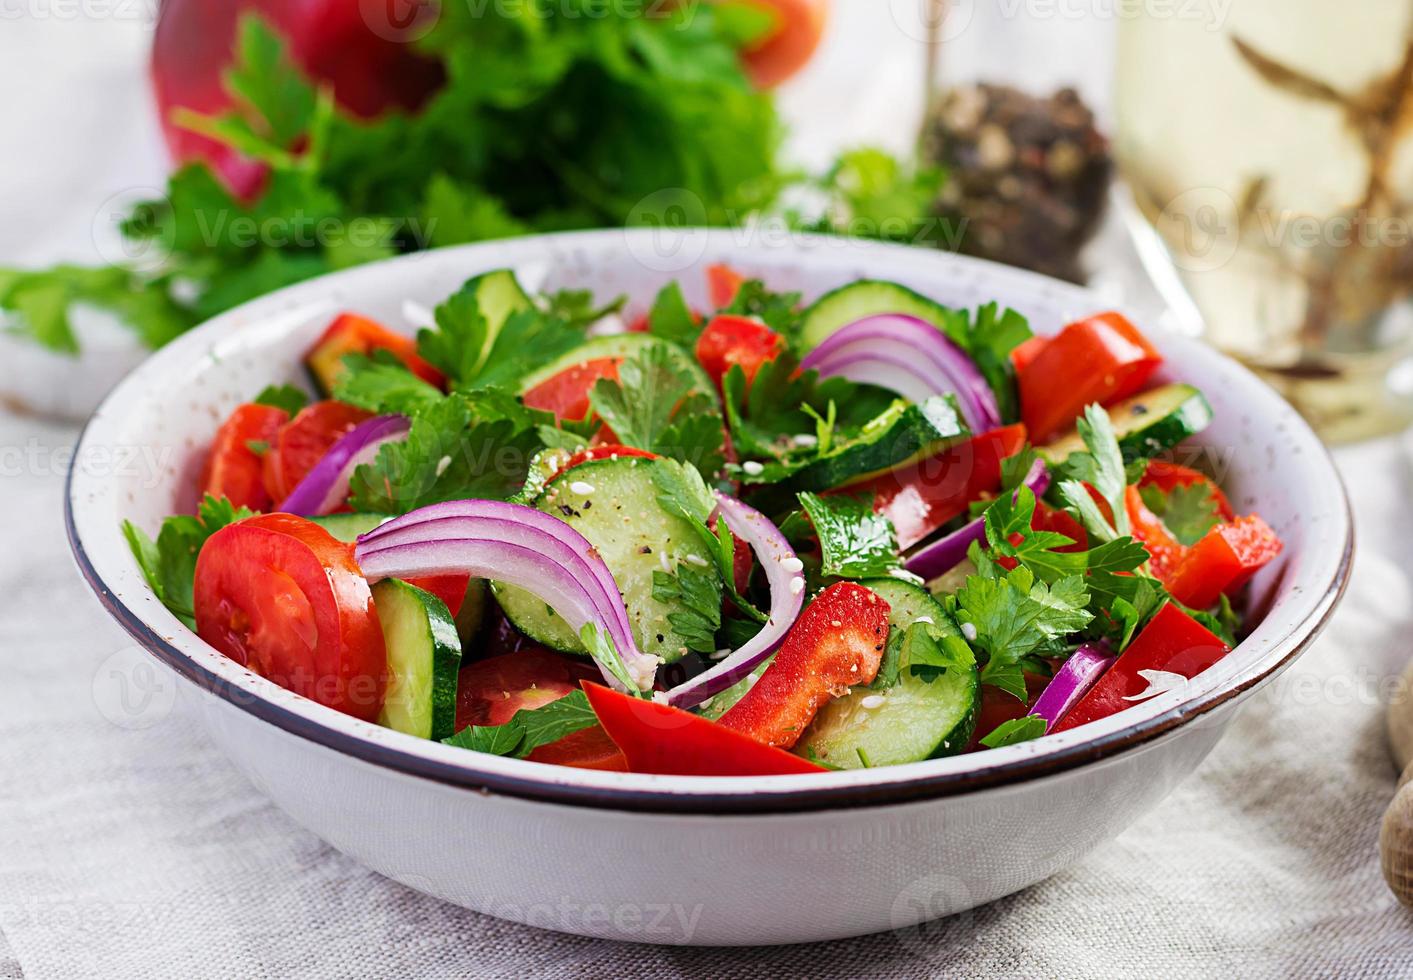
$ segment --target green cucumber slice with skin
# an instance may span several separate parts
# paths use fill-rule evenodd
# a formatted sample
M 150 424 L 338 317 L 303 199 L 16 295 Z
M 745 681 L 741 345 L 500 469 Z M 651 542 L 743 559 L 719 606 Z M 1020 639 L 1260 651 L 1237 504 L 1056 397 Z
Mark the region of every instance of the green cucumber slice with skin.
M 487 325 L 485 344 L 477 364 L 478 370 L 488 357 L 500 330 L 512 314 L 534 308 L 533 301 L 520 285 L 513 272 L 507 268 L 488 272 L 467 281 L 462 288 L 463 292 L 474 291 L 478 308 Z
M 869 480 L 897 467 L 935 454 L 953 441 L 970 434 L 951 395 L 930 398 L 920 403 L 897 402 L 882 415 L 868 423 L 858 436 L 835 447 L 827 455 L 808 464 L 790 478 L 790 486 L 796 490 L 821 491 Z
M 903 764 L 960 753 L 967 745 L 975 725 L 979 700 L 979 672 L 974 664 L 968 672 L 951 670 L 932 680 L 922 680 L 903 670 L 896 684 L 883 690 L 859 688 L 821 708 L 794 751 L 830 765 L 848 769 Z M 890 603 L 890 630 L 901 632 L 925 617 L 944 632 L 956 630 L 941 606 L 924 588 L 898 580 L 878 579 L 860 582 Z
M 696 378 L 699 389 L 716 396 L 716 387 L 696 359 L 676 345 L 657 337 L 643 333 L 625 333 L 594 338 L 525 376 L 521 383 L 521 395 L 561 372 L 589 361 L 607 358 L 634 358 L 650 347 L 667 346 L 677 355 L 680 362 Z
M 347 513 L 308 518 L 314 523 L 322 527 L 337 540 L 347 543 L 354 543 L 358 537 L 376 528 L 390 519 L 387 515 L 360 513 Z
M 1204 430 L 1213 420 L 1214 414 L 1210 405 L 1199 390 L 1187 384 L 1171 384 L 1145 392 L 1107 408 L 1125 461 L 1153 457 L 1173 448 L 1186 439 Z M 1085 451 L 1085 444 L 1076 430 L 1036 449 L 1049 463 L 1059 464 L 1075 452 Z
M 372 586 L 372 594 L 386 643 L 389 681 L 378 722 L 385 727 L 422 738 L 438 740 L 454 735 L 458 672 L 462 653 L 457 628 L 444 603 L 431 594 L 401 580 L 389 579 Z
M 841 328 L 866 317 L 883 314 L 896 314 L 914 316 L 941 328 L 953 312 L 949 309 L 907 287 L 891 282 L 876 280 L 861 280 L 836 289 L 820 297 L 803 315 L 802 340 L 806 349 L 812 349 Z
M 612 574 L 623 597 L 635 639 L 643 652 L 673 663 L 686 653 L 685 640 L 671 627 L 669 616 L 680 611 L 677 604 L 661 602 L 653 597 L 653 572 L 675 570 L 680 561 L 695 555 L 694 564 L 707 562 L 698 539 L 689 523 L 663 509 L 657 502 L 659 492 L 652 475 L 659 461 L 650 458 L 624 457 L 591 461 L 579 465 L 554 480 L 533 505 L 573 526 L 595 547 Z M 565 653 L 587 653 L 567 623 L 542 599 L 518 587 L 493 582 L 492 591 L 505 614 L 520 631 L 540 643 Z

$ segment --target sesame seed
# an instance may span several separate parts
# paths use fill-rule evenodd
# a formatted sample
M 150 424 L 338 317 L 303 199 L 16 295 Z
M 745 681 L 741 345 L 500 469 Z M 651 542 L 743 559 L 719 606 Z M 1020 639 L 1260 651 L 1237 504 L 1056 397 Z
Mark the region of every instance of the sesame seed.
M 796 446 L 803 448 L 811 448 L 818 445 L 818 439 L 815 435 L 809 434 L 798 434 L 793 437 L 793 441 Z
M 862 707 L 866 709 L 875 709 L 884 705 L 886 699 L 882 695 L 874 694 L 866 697 L 860 702 Z
M 687 554 L 683 560 L 690 564 L 699 567 L 708 567 L 711 563 L 701 556 L 694 554 Z
M 915 619 L 915 623 L 919 623 L 931 625 L 935 625 L 934 620 L 929 616 L 923 615 L 925 616 L 920 616 Z
M 973 642 L 977 639 L 978 634 L 975 625 L 971 623 L 962 623 L 960 626 L 961 632 L 968 641 Z
M 792 555 L 782 560 L 780 564 L 783 569 L 789 573 L 797 574 L 803 570 L 804 564 L 799 558 Z
M 764 471 L 764 466 L 760 463 L 754 460 L 745 462 L 742 466 L 743 472 L 751 476 L 760 476 Z
M 805 579 L 798 577 L 790 579 L 789 590 L 792 595 L 799 595 L 805 590 Z
M 449 456 L 444 456 L 438 461 L 436 469 L 436 475 L 439 477 L 443 475 L 453 462 L 452 458 Z
M 709 655 L 709 659 L 716 661 L 721 661 L 728 657 L 733 651 L 729 648 L 723 648 L 725 649 L 720 649 Z
M 841 628 L 843 624 L 841 620 L 831 620 L 831 627 L 837 629 Z
M 574 493 L 581 495 L 588 495 L 593 493 L 595 488 L 589 483 L 582 481 L 575 481 L 570 484 L 569 489 Z

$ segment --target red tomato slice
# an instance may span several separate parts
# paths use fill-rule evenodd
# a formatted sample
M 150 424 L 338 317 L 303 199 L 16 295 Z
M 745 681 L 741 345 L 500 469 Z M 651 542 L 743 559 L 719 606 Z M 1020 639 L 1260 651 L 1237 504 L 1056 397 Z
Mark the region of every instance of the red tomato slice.
M 889 518 L 896 530 L 900 548 L 909 548 L 966 511 L 971 502 L 997 490 L 1001 483 L 1001 462 L 1022 450 L 1027 439 L 1024 425 L 1013 425 L 991 431 L 951 446 L 934 456 L 889 472 L 865 483 L 841 488 L 840 492 L 872 491 L 875 496 L 874 511 Z
M 606 443 L 585 448 L 571 455 L 559 468 L 550 479 L 550 483 L 575 467 L 587 462 L 618 457 L 630 457 L 656 459 L 658 455 L 652 452 L 622 445 L 617 443 Z
M 264 444 L 268 452 L 289 416 L 284 410 L 270 406 L 247 404 L 237 408 L 218 431 L 209 453 L 201 479 L 202 494 L 217 497 L 225 497 L 236 507 L 247 507 L 254 510 L 269 510 L 272 501 L 263 481 L 263 463 L 261 455 L 251 448 L 251 443 Z
M 444 603 L 452 617 L 456 617 L 465 599 L 471 578 L 465 574 L 448 574 L 406 579 L 408 583 L 434 595 Z
M 1124 316 L 1111 311 L 1068 325 L 1038 352 L 1017 378 L 1023 417 L 1033 441 L 1041 444 L 1070 427 L 1089 403 L 1108 405 L 1138 392 L 1161 363 L 1162 357 Z
M 370 319 L 346 312 L 335 319 L 306 357 L 306 361 L 325 391 L 331 391 L 345 369 L 342 360 L 346 355 L 355 353 L 369 356 L 377 351 L 387 351 L 404 363 L 414 374 L 431 384 L 441 388 L 445 383 L 445 377 L 435 368 L 417 354 L 416 342 L 412 339 L 394 332 Z
M 277 505 L 286 498 L 336 442 L 360 423 L 372 417 L 369 412 L 335 401 L 321 401 L 308 406 L 282 428 L 271 450 L 264 457 L 263 480 L 271 497 Z
M 772 663 L 750 690 L 719 719 L 719 724 L 779 749 L 795 745 L 819 709 L 854 685 L 868 684 L 876 676 L 888 637 L 889 604 L 873 592 L 854 583 L 840 582 L 823 591 L 804 611 L 788 633 Z
M 1204 609 L 1216 603 L 1222 594 L 1229 594 L 1244 585 L 1256 572 L 1278 556 L 1282 550 L 1282 542 L 1261 517 L 1253 515 L 1216 526 L 1187 551 L 1178 565 L 1165 581 L 1174 598 L 1191 608 Z
M 596 683 L 585 682 L 583 688 L 603 728 L 622 751 L 630 772 L 669 775 L 736 776 L 777 775 L 826 771 L 807 760 L 767 745 L 689 712 L 622 694 Z
M 627 760 L 622 751 L 599 724 L 568 735 L 555 742 L 535 748 L 527 757 L 531 761 L 593 770 L 629 772 Z
M 552 376 L 529 390 L 524 396 L 524 402 L 528 407 L 553 413 L 558 420 L 580 421 L 587 417 L 591 409 L 589 394 L 594 385 L 602 378 L 616 381 L 622 358 L 600 358 L 571 367 Z
M 738 364 L 742 367 L 748 383 L 754 379 L 762 364 L 774 358 L 782 348 L 782 338 L 767 326 L 753 319 L 731 315 L 713 317 L 697 341 L 696 354 L 698 361 L 719 386 L 731 367 Z
M 458 731 L 470 725 L 489 726 L 504 724 L 519 710 L 537 708 L 563 697 L 579 687 L 581 680 L 599 677 L 599 672 L 590 661 L 553 653 L 540 647 L 530 647 L 514 653 L 479 661 L 463 668 L 459 673 L 457 708 L 455 727 Z
M 965 751 L 970 752 L 981 748 L 980 741 L 1003 723 L 1026 716 L 1051 679 L 1040 675 L 1026 672 L 1024 676 L 1028 698 L 1023 702 L 1008 692 L 988 684 L 981 686 L 977 720 L 972 737 Z
M 1069 538 L 1076 543 L 1054 549 L 1059 552 L 1078 552 L 1088 550 L 1088 535 L 1083 526 L 1066 511 L 1050 507 L 1042 501 L 1038 501 L 1031 523 L 1032 530 L 1049 531 L 1061 534 Z
M 199 554 L 195 573 L 194 606 L 198 634 L 220 652 L 278 685 L 362 720 L 375 721 L 383 700 L 387 674 L 384 640 L 369 586 L 352 557 L 351 549 L 308 520 L 286 514 L 269 514 L 229 525 L 211 536 Z
M 709 298 L 714 308 L 721 309 L 730 305 L 735 299 L 741 287 L 746 282 L 746 278 L 725 264 L 715 264 L 707 267 L 706 272 Z
M 1052 730 L 1051 734 L 1069 730 L 1092 721 L 1107 717 L 1143 701 L 1154 687 L 1146 671 L 1160 671 L 1191 679 L 1221 660 L 1230 649 L 1225 643 L 1172 603 L 1166 603 L 1088 693 L 1065 714 Z
M 792 76 L 807 64 L 821 43 L 828 16 L 828 0 L 748 0 L 756 5 L 771 10 L 776 20 L 775 27 L 760 40 L 742 52 L 743 64 L 752 81 L 760 88 L 774 87 Z
M 1139 483 L 1140 488 L 1154 486 L 1166 493 L 1180 486 L 1185 487 L 1197 484 L 1208 486 L 1212 496 L 1216 501 L 1219 513 L 1224 521 L 1230 522 L 1235 519 L 1235 514 L 1227 497 L 1218 485 L 1204 474 L 1196 470 L 1174 463 L 1157 460 L 1151 460 L 1148 465 L 1144 475 Z

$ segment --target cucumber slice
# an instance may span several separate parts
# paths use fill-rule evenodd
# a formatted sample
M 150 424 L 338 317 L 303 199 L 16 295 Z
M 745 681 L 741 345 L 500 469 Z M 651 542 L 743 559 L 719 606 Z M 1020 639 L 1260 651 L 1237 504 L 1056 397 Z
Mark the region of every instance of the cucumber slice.
M 1170 384 L 1138 395 L 1107 409 L 1125 460 L 1152 457 L 1170 449 L 1206 428 L 1214 417 L 1212 408 L 1199 390 L 1187 384 Z M 1036 449 L 1049 463 L 1059 464 L 1074 452 L 1086 451 L 1084 443 L 1077 431 L 1072 432 Z
M 400 580 L 390 579 L 374 584 L 372 594 L 386 643 L 389 677 L 388 685 L 378 724 L 405 733 L 437 741 L 454 734 L 458 671 L 462 653 L 456 626 L 443 602 L 427 592 Z
M 807 349 L 815 347 L 837 330 L 865 317 L 882 314 L 897 314 L 914 316 L 941 328 L 953 312 L 949 309 L 900 284 L 876 280 L 861 280 L 836 289 L 822 296 L 803 313 L 802 340 Z
M 716 395 L 716 388 L 698 362 L 675 344 L 644 333 L 627 333 L 593 338 L 562 356 L 527 375 L 521 382 L 521 395 L 561 372 L 588 361 L 606 358 L 634 358 L 650 347 L 665 346 L 671 349 L 676 358 L 696 379 L 700 390 Z
M 534 304 L 530 296 L 522 289 L 511 269 L 502 269 L 485 273 L 469 280 L 462 286 L 462 291 L 473 291 L 479 310 L 487 325 L 487 333 L 484 346 L 477 364 L 478 369 L 486 360 L 504 323 L 515 313 L 533 308 Z
M 923 680 L 904 670 L 896 684 L 882 691 L 860 688 L 831 702 L 820 711 L 796 748 L 797 753 L 814 757 L 830 765 L 850 769 L 903 764 L 960 753 L 966 745 L 975 726 L 979 694 L 979 673 L 974 664 L 968 672 L 950 670 L 933 680 Z M 890 628 L 895 631 L 904 630 L 926 617 L 941 630 L 951 631 L 955 628 L 940 605 L 925 589 L 899 580 L 881 579 L 860 582 L 890 603 Z
M 359 536 L 372 530 L 389 520 L 389 516 L 363 513 L 353 513 L 351 514 L 336 514 L 310 518 L 312 522 L 322 527 L 337 540 L 347 543 L 354 543 Z
M 683 558 L 692 554 L 705 561 L 699 541 L 689 523 L 667 512 L 657 503 L 658 491 L 652 474 L 660 462 L 649 458 L 628 457 L 585 462 L 555 480 L 533 505 L 566 521 L 594 545 L 611 572 L 625 601 L 634 635 L 642 651 L 673 663 L 687 651 L 684 639 L 669 623 L 670 615 L 682 611 L 677 604 L 661 602 L 653 597 L 653 572 L 674 570 Z M 492 590 L 503 611 L 515 626 L 537 642 L 564 652 L 587 653 L 567 623 L 542 599 L 518 587 L 493 582 Z
M 791 488 L 798 490 L 821 491 L 872 479 L 889 470 L 935 454 L 951 442 L 969 434 L 951 395 L 934 397 L 917 404 L 897 402 L 882 415 L 870 422 L 856 438 L 842 443 L 825 456 L 804 467 L 791 478 Z

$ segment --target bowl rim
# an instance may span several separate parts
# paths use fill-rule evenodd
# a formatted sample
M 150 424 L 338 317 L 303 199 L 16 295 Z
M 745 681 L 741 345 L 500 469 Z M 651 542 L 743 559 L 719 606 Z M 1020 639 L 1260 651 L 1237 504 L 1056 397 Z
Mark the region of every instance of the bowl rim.
M 1301 597 L 1308 608 L 1283 634 L 1265 639 L 1267 653 L 1248 667 L 1191 691 L 1171 692 L 1124 713 L 1137 717 L 1094 734 L 1068 733 L 963 758 L 987 761 L 961 769 L 954 757 L 885 768 L 775 777 L 695 777 L 593 772 L 480 754 L 432 743 L 357 720 L 282 689 L 225 659 L 183 626 L 146 590 L 130 602 L 112 582 L 118 560 L 132 563 L 118 527 L 96 529 L 100 542 L 86 537 L 80 503 L 103 479 L 72 465 L 66 481 L 64 511 L 67 538 L 81 574 L 109 614 L 149 653 L 204 691 L 288 733 L 371 764 L 453 787 L 541 802 L 636 812 L 732 815 L 790 813 L 890 805 L 964 794 L 1051 776 L 1137 749 L 1225 706 L 1276 675 L 1304 651 L 1324 628 L 1348 585 L 1354 549 L 1353 517 L 1347 492 L 1327 448 L 1276 393 L 1242 366 L 1205 347 L 1198 356 L 1225 361 L 1286 424 L 1307 452 L 1305 465 L 1318 469 L 1337 491 L 1331 515 L 1338 523 L 1338 558 L 1318 589 Z M 149 358 L 110 393 L 85 426 L 75 449 L 75 460 L 104 429 L 124 422 L 113 410 L 140 396 L 146 384 L 170 365 L 189 364 L 209 355 L 214 340 L 253 320 L 268 319 L 302 301 L 327 297 L 332 285 L 395 272 L 406 263 L 434 261 L 464 267 L 466 274 L 517 263 L 506 256 L 538 260 L 558 249 L 632 247 L 635 238 L 658 233 L 652 229 L 558 233 L 441 249 L 382 261 L 309 280 L 246 303 L 203 324 Z M 900 245 L 853 241 L 851 247 L 923 269 L 930 262 L 991 280 L 1003 296 L 1007 284 L 1032 294 L 1065 295 L 1094 309 L 1105 305 L 1085 289 L 986 261 Z M 781 251 L 777 246 L 745 245 L 728 229 L 690 229 L 719 254 L 739 257 Z M 787 250 L 806 260 L 809 251 L 839 240 L 797 235 Z M 1157 345 L 1198 346 L 1195 341 L 1163 335 Z M 1263 630 L 1263 621 L 1237 649 Z M 91 546 L 107 549 L 97 559 Z M 148 616 L 138 605 L 156 606 Z

